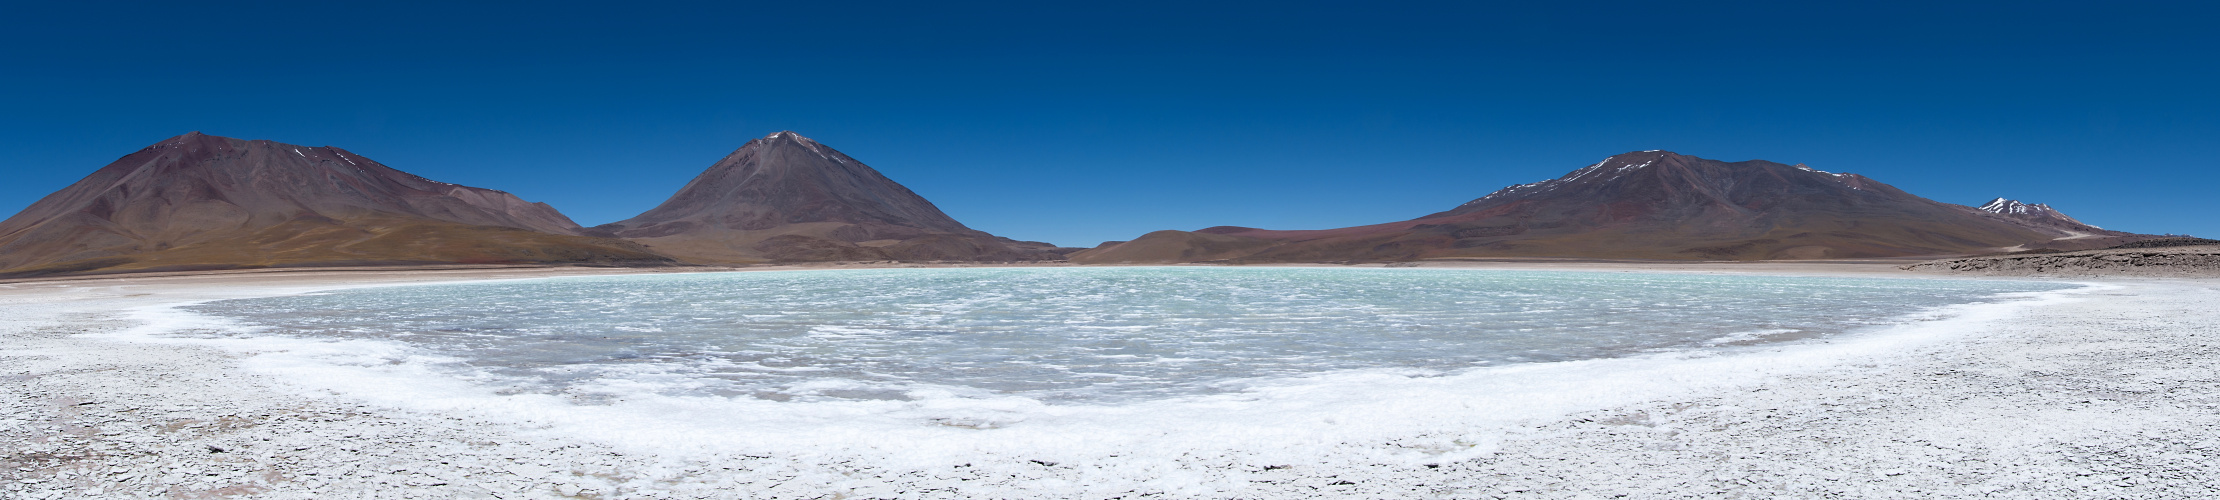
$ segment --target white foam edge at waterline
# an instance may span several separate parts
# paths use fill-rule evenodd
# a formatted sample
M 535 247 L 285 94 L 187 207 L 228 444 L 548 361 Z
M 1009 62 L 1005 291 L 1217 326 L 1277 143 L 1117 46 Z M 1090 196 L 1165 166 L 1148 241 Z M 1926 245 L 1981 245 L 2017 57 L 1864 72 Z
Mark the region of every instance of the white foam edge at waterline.
M 1180 492 L 1238 491 L 1262 466 L 1415 466 L 1484 456 L 1511 432 L 1565 415 L 1750 385 L 1783 375 L 1862 366 L 1885 369 L 1893 357 L 1916 347 L 1980 334 L 1986 325 L 2024 309 L 2080 300 L 2076 295 L 2120 287 L 2080 282 L 2081 289 L 2000 294 L 1997 301 L 1936 307 L 1907 315 L 1904 323 L 1824 340 L 1714 351 L 1674 352 L 1622 358 L 1485 367 L 1445 374 L 1412 370 L 1355 370 L 1246 382 L 1243 392 L 1118 405 L 1068 406 L 959 390 L 913 389 L 913 400 L 785 403 L 745 398 L 683 397 L 637 394 L 608 405 L 585 406 L 544 394 L 505 395 L 455 376 L 446 359 L 391 341 L 306 339 L 271 335 L 208 338 L 180 337 L 195 330 L 238 330 L 239 324 L 178 309 L 181 303 L 129 311 L 142 325 L 110 336 L 126 340 L 205 345 L 246 353 L 241 366 L 305 394 L 413 411 L 511 423 L 521 432 L 594 441 L 622 450 L 684 460 L 740 456 L 776 456 L 792 470 L 765 471 L 814 484 L 837 485 L 853 480 L 827 464 L 890 470 L 931 470 L 967 463 L 984 473 L 1039 475 L 1040 461 L 1087 469 L 1087 481 L 1069 486 L 1094 493 L 1145 490 Z

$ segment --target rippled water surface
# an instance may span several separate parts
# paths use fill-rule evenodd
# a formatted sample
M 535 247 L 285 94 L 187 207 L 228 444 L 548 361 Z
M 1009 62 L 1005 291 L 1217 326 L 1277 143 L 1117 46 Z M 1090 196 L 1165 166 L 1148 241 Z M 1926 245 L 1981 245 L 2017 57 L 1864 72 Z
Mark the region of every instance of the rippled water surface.
M 1475 270 L 1469 269 L 1167 268 L 913 269 L 796 271 L 573 278 L 356 289 L 298 296 L 222 301 L 189 308 L 300 336 L 399 341 L 446 360 L 445 368 L 513 392 L 562 393 L 587 402 L 635 391 L 791 401 L 909 399 L 922 393 L 1013 395 L 1054 403 L 1111 403 L 1241 390 L 1248 381 L 1339 370 L 1390 368 L 1441 372 L 1514 363 L 1606 357 L 1674 349 L 1707 349 L 1832 335 L 1893 320 L 1926 307 L 1993 300 L 2000 293 L 2056 290 L 2069 285 L 2021 282 Z

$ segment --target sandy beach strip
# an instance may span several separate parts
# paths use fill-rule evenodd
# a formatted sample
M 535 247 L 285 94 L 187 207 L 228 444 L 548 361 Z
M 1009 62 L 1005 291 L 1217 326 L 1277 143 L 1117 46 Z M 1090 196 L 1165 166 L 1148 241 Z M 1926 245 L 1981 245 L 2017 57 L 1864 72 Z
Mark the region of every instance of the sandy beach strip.
M 1244 484 L 1212 491 L 1134 489 L 1099 496 L 1183 498 L 1773 498 L 2220 498 L 2220 279 L 2100 280 L 2107 288 L 1998 320 L 1943 341 L 1916 343 L 1823 368 L 1522 424 L 1484 457 L 1447 463 L 1327 469 L 1194 461 L 1195 474 L 1238 473 Z M 1088 481 L 1088 471 L 1047 463 L 1023 474 L 878 469 L 866 464 L 805 463 L 768 456 L 705 463 L 622 451 L 617 447 L 459 416 L 405 411 L 298 393 L 299 389 L 240 368 L 240 354 L 178 343 L 112 340 L 113 333 L 138 326 L 125 310 L 190 301 L 283 294 L 350 286 L 608 273 L 603 269 L 483 269 L 446 271 L 254 273 L 0 283 L 0 498 L 985 498 L 1060 497 L 1052 486 Z M 1483 267 L 1917 277 L 1884 263 L 1795 266 L 1463 263 L 1456 267 Z M 833 469 L 843 482 L 791 480 Z

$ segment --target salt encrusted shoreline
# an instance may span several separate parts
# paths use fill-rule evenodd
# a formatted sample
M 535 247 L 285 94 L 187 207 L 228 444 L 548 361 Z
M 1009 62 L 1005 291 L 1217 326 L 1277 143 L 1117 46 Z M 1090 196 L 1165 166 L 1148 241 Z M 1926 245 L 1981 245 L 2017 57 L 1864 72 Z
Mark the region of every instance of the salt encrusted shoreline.
M 1792 497 L 2211 498 L 2220 494 L 2220 279 L 2116 281 L 2076 302 L 2030 310 L 1962 339 L 1918 346 L 1843 367 L 1781 377 L 1759 384 L 1574 415 L 1518 429 L 1488 458 L 1423 467 L 1252 470 L 1246 489 L 1213 493 L 1133 491 L 1131 497 L 1587 498 Z M 1031 477 L 872 469 L 858 464 L 802 464 L 770 457 L 714 465 L 619 453 L 608 447 L 497 424 L 303 397 L 237 367 L 237 355 L 203 348 L 101 339 L 91 334 L 132 327 L 117 311 L 146 305 L 325 288 L 341 284 L 534 276 L 548 272 L 515 270 L 450 273 L 201 277 L 0 284 L 0 498 L 260 497 L 265 498 L 600 498 L 1022 497 L 1041 481 L 1085 481 L 1085 471 L 1045 464 Z M 779 482 L 777 469 L 836 468 L 855 480 L 838 485 Z

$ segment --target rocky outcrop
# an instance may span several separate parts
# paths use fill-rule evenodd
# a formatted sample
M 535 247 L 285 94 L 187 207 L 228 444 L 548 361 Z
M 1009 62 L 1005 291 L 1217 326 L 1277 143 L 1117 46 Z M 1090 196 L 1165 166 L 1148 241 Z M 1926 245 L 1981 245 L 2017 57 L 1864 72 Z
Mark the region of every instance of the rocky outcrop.
M 196 132 L 168 139 L 126 156 L 0 223 L 0 275 L 25 276 L 72 273 L 308 266 L 477 263 L 553 263 L 648 264 L 673 262 L 631 242 L 579 235 L 577 225 L 548 205 L 528 202 L 506 192 L 438 182 L 396 170 L 347 150 L 210 136 Z
M 2168 236 L 2137 241 L 2109 248 L 2114 250 L 2123 249 L 2162 248 L 2193 246 L 2220 246 L 2220 240 L 2192 237 Z
M 2220 277 L 2220 245 L 2201 245 L 2142 248 L 2127 248 L 2065 252 L 1985 256 L 1931 261 L 1903 267 L 1912 271 L 2001 276 L 2063 276 Z
M 1062 260 L 1064 251 L 1051 244 L 1010 240 L 966 227 L 922 197 L 868 166 L 828 146 L 787 130 L 750 141 L 709 168 L 660 205 L 633 218 L 589 229 L 589 234 L 626 238 L 691 262 L 721 264 L 805 261 L 1023 261 Z

